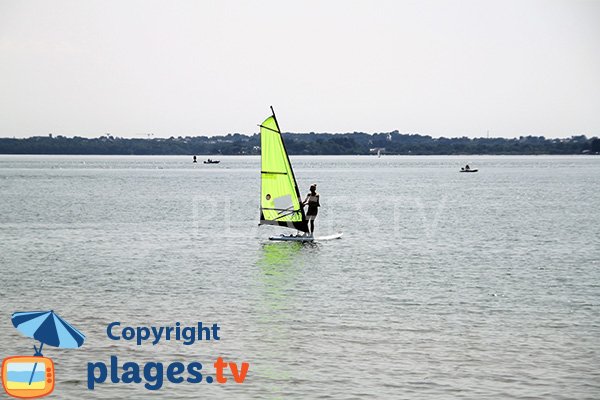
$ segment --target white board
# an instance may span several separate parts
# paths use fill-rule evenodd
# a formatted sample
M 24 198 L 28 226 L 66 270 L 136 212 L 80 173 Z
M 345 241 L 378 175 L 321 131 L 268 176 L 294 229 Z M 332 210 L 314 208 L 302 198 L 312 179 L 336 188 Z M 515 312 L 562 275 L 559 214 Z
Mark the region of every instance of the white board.
M 326 236 L 321 236 L 315 237 L 299 235 L 285 235 L 273 236 L 269 237 L 269 240 L 278 241 L 288 241 L 305 242 L 324 241 L 338 239 L 342 237 L 343 233 L 339 232 L 338 233 Z

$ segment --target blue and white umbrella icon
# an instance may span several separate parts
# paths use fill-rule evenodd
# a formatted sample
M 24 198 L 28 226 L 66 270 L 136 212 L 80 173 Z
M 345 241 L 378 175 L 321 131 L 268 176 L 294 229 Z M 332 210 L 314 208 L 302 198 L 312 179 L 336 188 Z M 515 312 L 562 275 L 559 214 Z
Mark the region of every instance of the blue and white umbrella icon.
M 84 335 L 61 318 L 53 311 L 39 311 L 35 312 L 17 312 L 12 315 L 12 322 L 16 329 L 25 335 L 41 342 L 39 350 L 34 344 L 35 356 L 42 356 L 41 350 L 44 344 L 55 347 L 64 348 L 77 348 L 83 345 L 85 339 Z
M 83 345 L 85 339 L 84 335 L 61 318 L 52 310 L 43 312 L 19 312 L 13 313 L 11 320 L 16 329 L 25 335 L 41 342 L 39 350 L 34 344 L 35 356 L 42 356 L 42 349 L 44 344 L 61 348 L 77 348 Z M 38 363 L 33 364 L 33 369 L 29 380 L 29 385 L 31 385 Z

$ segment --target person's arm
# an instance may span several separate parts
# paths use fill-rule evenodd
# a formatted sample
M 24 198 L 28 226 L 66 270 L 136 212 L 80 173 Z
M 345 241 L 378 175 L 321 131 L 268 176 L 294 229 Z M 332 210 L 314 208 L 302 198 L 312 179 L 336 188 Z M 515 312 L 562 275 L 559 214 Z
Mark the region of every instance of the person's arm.
M 308 200 L 310 195 L 307 195 L 305 199 L 301 204 L 303 206 L 307 204 Z

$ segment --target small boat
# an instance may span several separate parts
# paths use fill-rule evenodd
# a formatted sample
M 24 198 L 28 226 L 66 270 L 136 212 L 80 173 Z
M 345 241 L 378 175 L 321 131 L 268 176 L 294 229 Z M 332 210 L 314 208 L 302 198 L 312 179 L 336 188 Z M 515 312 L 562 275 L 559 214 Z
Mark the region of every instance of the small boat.
M 216 164 L 220 163 L 220 160 L 215 160 L 209 159 L 202 162 L 205 164 Z

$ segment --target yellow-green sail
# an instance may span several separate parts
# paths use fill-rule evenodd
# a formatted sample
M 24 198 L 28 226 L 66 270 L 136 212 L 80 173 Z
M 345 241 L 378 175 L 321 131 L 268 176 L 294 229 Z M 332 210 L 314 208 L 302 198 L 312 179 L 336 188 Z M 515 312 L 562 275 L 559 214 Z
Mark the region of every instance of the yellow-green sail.
M 300 204 L 301 203 L 299 191 L 274 113 L 260 125 L 261 143 L 261 209 L 260 224 L 267 224 L 283 226 L 305 232 L 309 232 L 304 211 Z

